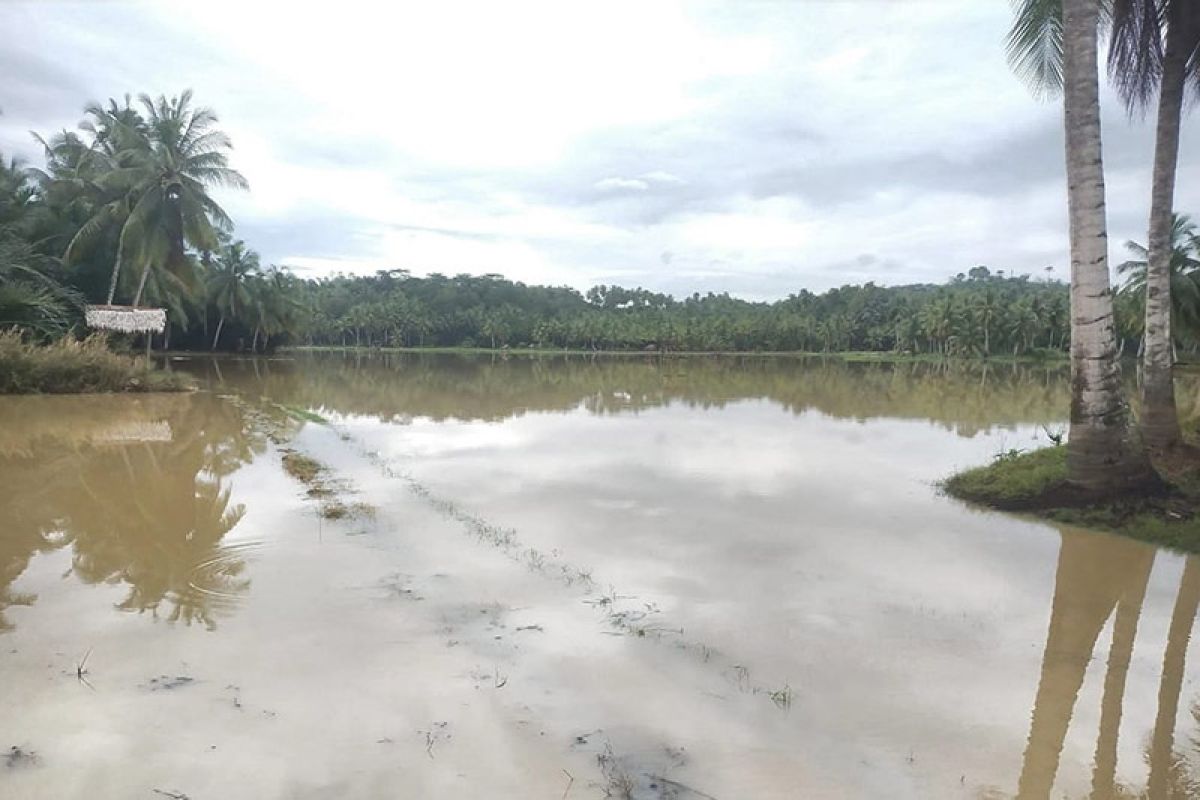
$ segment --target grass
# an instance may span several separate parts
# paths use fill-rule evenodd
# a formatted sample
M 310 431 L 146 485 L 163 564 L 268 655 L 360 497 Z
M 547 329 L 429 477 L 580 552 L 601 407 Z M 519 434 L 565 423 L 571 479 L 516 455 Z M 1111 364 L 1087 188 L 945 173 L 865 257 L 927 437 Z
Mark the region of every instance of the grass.
M 1066 480 L 1066 447 L 1049 447 L 1029 452 L 1011 450 L 996 456 L 991 464 L 966 470 L 951 477 L 943 483 L 944 489 L 953 496 L 972 502 L 1003 510 L 1028 510 L 1050 491 L 1064 484 Z
M 149 392 L 184 391 L 192 388 L 191 382 L 183 376 L 156 368 L 147 359 L 113 353 L 103 335 L 94 335 L 82 340 L 64 337 L 49 344 L 37 344 L 25 341 L 17 331 L 0 332 L 0 394 Z
M 1200 486 L 1193 454 L 1186 452 L 1172 459 L 1156 459 L 1155 466 L 1165 485 L 1162 491 L 1132 493 L 1128 495 L 1101 499 L 1086 496 L 1067 483 L 1066 448 L 1055 446 L 1027 452 L 1013 450 L 998 454 L 991 464 L 960 472 L 943 482 L 942 487 L 950 495 L 975 504 L 1003 511 L 1020 511 L 1066 525 L 1110 532 L 1187 552 L 1200 553 Z

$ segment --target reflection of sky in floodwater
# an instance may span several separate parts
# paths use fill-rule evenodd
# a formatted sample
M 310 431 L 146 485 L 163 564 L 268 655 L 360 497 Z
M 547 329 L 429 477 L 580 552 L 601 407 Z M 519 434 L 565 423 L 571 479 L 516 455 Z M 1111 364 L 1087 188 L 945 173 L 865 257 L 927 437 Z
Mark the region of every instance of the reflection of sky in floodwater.
M 364 417 L 346 421 L 357 437 L 383 449 L 443 496 L 467 498 L 470 507 L 543 549 L 555 549 L 660 606 L 697 639 L 721 643 L 773 679 L 797 687 L 806 724 L 822 731 L 827 762 L 846 772 L 988 776 L 1000 788 L 1019 772 L 1032 692 L 1037 685 L 1060 538 L 1049 526 L 973 511 L 937 495 L 931 483 L 960 465 L 979 463 L 1001 448 L 1031 446 L 1038 430 L 1030 426 L 962 439 L 920 422 L 877 420 L 860 424 L 810 412 L 795 417 L 769 401 L 742 401 L 717 410 L 660 407 L 632 416 L 528 415 L 502 423 L 436 423 L 421 417 L 402 427 L 384 427 Z M 1163 553 L 1149 591 L 1157 616 L 1147 621 L 1126 688 L 1121 778 L 1141 782 L 1144 738 L 1155 722 L 1164 625 L 1179 578 L 1181 558 Z M 1070 737 L 1042 734 L 1035 749 L 1066 750 L 1062 788 L 1086 795 L 1100 705 L 1095 689 L 1104 682 L 1104 640 L 1099 641 Z M 1064 533 L 1075 550 L 1117 572 L 1153 549 L 1106 536 Z M 1101 628 L 1108 617 L 1107 595 L 1076 579 L 1060 591 Z M 915 796 L 951 790 L 950 784 L 924 784 L 918 776 L 908 790 Z M 1075 643 L 1076 655 L 1088 664 L 1093 647 Z M 1062 704 L 1074 695 L 1069 687 L 1054 697 Z
M 423 359 L 326 360 L 221 362 L 220 382 L 203 362 L 194 367 L 213 388 L 321 410 L 334 428 L 305 425 L 294 444 L 323 459 L 381 512 L 371 523 L 322 524 L 258 436 L 248 434 L 236 405 L 203 393 L 149 409 L 113 402 L 87 415 L 56 406 L 60 427 L 31 406 L 1 400 L 0 456 L 5 529 L 0 544 L 8 601 L 12 653 L 0 667 L 24 689 L 0 735 L 52 750 L 63 686 L 49 693 L 42 653 L 66 652 L 54 680 L 74 679 L 69 655 L 95 645 L 97 692 L 71 701 L 110 708 L 85 742 L 142 742 L 135 723 L 157 707 L 140 687 L 148 676 L 184 669 L 203 680 L 169 700 L 194 718 L 194 739 L 237 737 L 242 758 L 272 766 L 243 787 L 199 771 L 187 746 L 164 746 L 110 786 L 159 788 L 159 771 L 229 797 L 386 796 L 399 762 L 416 797 L 562 796 L 562 768 L 579 777 L 578 797 L 604 795 L 594 750 L 574 739 L 598 728 L 633 775 L 671 769 L 671 779 L 717 797 L 1059 797 L 1194 796 L 1197 668 L 1187 653 L 1200 585 L 1191 559 L 1112 537 L 972 510 L 937 494 L 935 480 L 1004 449 L 1034 446 L 1065 415 L 1065 375 L 1048 369 L 936 370 L 925 366 L 807 366 L 793 361 L 540 363 Z M 582 589 L 547 580 L 467 536 L 438 500 L 516 534 L 523 547 L 592 572 L 600 591 L 679 636 L 614 637 Z M 182 600 L 212 633 L 200 640 L 178 639 L 179 625 L 114 624 L 111 606 L 156 611 L 167 621 Z M 59 758 L 60 770 L 21 771 L 18 788 L 82 787 L 93 762 Z M 243 730 L 252 687 L 289 728 Z M 790 709 L 740 690 L 742 684 L 790 689 Z M 711 648 L 711 661 L 673 646 L 678 637 Z M 667 797 L 662 791 L 645 778 L 636 797 Z

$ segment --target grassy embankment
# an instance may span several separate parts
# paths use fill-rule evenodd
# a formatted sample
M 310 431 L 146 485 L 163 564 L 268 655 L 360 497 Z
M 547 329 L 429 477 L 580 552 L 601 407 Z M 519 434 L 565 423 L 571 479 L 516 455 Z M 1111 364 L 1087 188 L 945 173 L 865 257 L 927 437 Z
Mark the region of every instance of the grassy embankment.
M 104 336 L 92 336 L 80 341 L 68 337 L 43 345 L 25 342 L 17 332 L 0 332 L 0 394 L 143 392 L 183 391 L 192 388 L 191 382 L 183 376 L 158 369 L 144 358 L 122 355 L 110 350 Z
M 1155 467 L 1164 484 L 1159 491 L 1104 499 L 1085 496 L 1066 482 L 1066 446 L 1054 446 L 1028 452 L 1012 451 L 998 455 L 991 464 L 966 470 L 947 479 L 942 485 L 948 494 L 975 504 L 1003 511 L 1022 512 L 1065 524 L 1111 532 L 1189 552 L 1200 552 L 1200 471 L 1197 467 L 1195 454 L 1188 445 L 1172 457 L 1155 459 Z

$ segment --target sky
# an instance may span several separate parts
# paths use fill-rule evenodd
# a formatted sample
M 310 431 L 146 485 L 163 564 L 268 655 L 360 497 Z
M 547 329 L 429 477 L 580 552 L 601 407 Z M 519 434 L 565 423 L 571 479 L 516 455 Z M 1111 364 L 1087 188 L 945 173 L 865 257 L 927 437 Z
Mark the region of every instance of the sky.
M 250 192 L 220 190 L 216 197 L 237 222 L 237 235 L 272 262 L 308 277 L 399 268 L 417 274 L 498 273 L 517 281 L 587 288 L 601 282 L 683 294 L 714 291 L 758 300 L 870 281 L 883 285 L 942 281 L 979 263 L 1010 272 L 1066 277 L 1068 266 L 1061 105 L 1036 99 L 1006 66 L 1003 43 L 1011 12 L 1005 0 L 792 0 L 788 2 L 505 2 L 145 3 L 0 2 L 0 152 L 39 164 L 42 155 L 30 135 L 75 127 L 88 100 L 193 89 L 197 103 L 214 108 L 234 143 L 231 163 L 249 179 Z M 1153 134 L 1149 122 L 1129 119 L 1107 89 L 1103 97 L 1111 257 L 1123 261 L 1125 239 L 1145 240 Z M 1185 121 L 1176 206 L 1200 214 L 1200 120 Z

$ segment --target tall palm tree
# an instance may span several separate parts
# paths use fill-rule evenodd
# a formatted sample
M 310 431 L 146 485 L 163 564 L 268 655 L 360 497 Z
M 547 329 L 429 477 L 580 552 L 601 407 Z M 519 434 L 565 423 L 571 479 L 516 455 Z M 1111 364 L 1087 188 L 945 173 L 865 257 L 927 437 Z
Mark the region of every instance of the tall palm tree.
M 1110 71 L 1116 78 L 1117 87 L 1131 112 L 1148 104 L 1157 90 L 1158 101 L 1147 255 L 1142 395 L 1143 399 L 1142 430 L 1147 444 L 1154 449 L 1165 449 L 1179 443 L 1181 436 L 1175 401 L 1173 378 L 1172 302 L 1173 208 L 1183 101 L 1186 82 L 1200 78 L 1200 5 L 1193 0 L 1122 0 L 1114 4 L 1113 44 L 1109 56 Z
M 991 332 L 992 326 L 1001 309 L 1001 304 L 995 292 L 989 288 L 986 288 L 972 300 L 972 311 L 981 330 L 983 355 L 986 357 L 990 355 L 991 347 Z
M 138 96 L 145 116 L 110 104 L 109 110 L 93 104 L 87 111 L 95 119 L 84 127 L 94 134 L 94 148 L 109 155 L 111 166 L 100 178 L 100 185 L 116 197 L 101 205 L 68 245 L 67 258 L 73 257 L 110 224 L 119 224 L 118 246 L 106 302 L 112 304 L 120 272 L 126 261 L 141 268 L 141 276 L 133 298 L 134 305 L 140 302 L 151 267 L 174 270 L 184 269 L 186 244 L 205 252 L 218 248 L 217 230 L 231 230 L 231 219 L 208 193 L 213 186 L 248 188 L 243 176 L 228 166 L 227 151 L 232 147 L 228 136 L 214 127 L 218 120 L 212 109 L 191 107 L 192 94 L 189 89 L 176 98 Z
M 1018 71 L 1034 79 L 1037 89 L 1052 91 L 1061 86 L 1064 108 L 1071 262 L 1071 353 L 1072 395 L 1067 460 L 1069 482 L 1096 493 L 1123 490 L 1148 480 L 1152 474 L 1142 447 L 1132 437 L 1120 383 L 1107 252 L 1105 190 L 1102 157 L 1098 73 L 1099 0 L 1061 0 L 1061 15 L 1043 13 L 1058 0 L 1024 0 L 1009 38 L 1010 57 Z M 1056 73 L 1052 57 L 1056 44 L 1062 47 L 1061 71 Z
M 255 251 L 247 249 L 243 241 L 238 240 L 223 247 L 217 258 L 213 262 L 212 271 L 209 277 L 209 291 L 210 301 L 218 310 L 219 320 L 212 343 L 212 351 L 217 348 L 223 327 L 227 319 L 241 319 L 249 309 L 252 301 L 249 284 L 259 271 L 259 256 Z
M 1172 375 L 1170 244 L 1174 190 L 1184 90 L 1188 80 L 1200 83 L 1200 6 L 1193 0 L 1110 0 L 1099 5 L 1109 16 L 1111 32 L 1108 59 L 1110 77 L 1132 114 L 1146 106 L 1158 95 L 1155 150 L 1152 182 L 1143 374 L 1143 429 L 1146 440 L 1155 450 L 1169 447 L 1180 440 Z M 1045 91 L 1061 87 L 1063 80 L 1062 43 L 1062 0 L 1024 0 L 1010 36 L 1010 52 L 1015 68 Z

